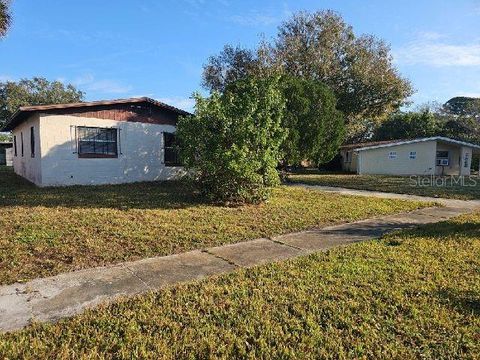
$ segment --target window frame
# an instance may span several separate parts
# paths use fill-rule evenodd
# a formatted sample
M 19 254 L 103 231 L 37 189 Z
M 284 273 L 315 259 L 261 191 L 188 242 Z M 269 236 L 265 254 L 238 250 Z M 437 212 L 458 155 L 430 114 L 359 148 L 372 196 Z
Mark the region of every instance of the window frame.
M 412 159 L 413 160 L 417 158 L 417 151 L 410 151 L 409 154 L 409 159 Z
M 347 151 L 346 154 L 346 158 L 345 163 L 351 163 L 352 161 L 352 151 Z
M 23 132 L 20 133 L 21 137 L 21 157 L 24 157 L 24 145 L 23 136 Z
M 464 168 L 468 168 L 468 163 L 470 159 L 470 154 L 467 152 L 464 153 L 463 166 Z
M 163 132 L 162 134 L 163 146 L 163 164 L 167 167 L 177 167 L 182 166 L 181 161 L 180 163 L 178 144 L 176 141 L 176 134 L 172 132 Z M 174 161 L 167 161 L 167 151 L 173 151 Z M 166 136 L 171 136 L 173 137 L 172 146 L 167 146 Z
M 437 150 L 436 153 L 436 160 L 435 162 L 436 166 L 450 166 L 450 151 L 448 150 Z M 447 165 L 443 164 L 441 164 L 441 160 L 447 160 L 448 164 Z M 439 156 L 439 153 L 444 153 L 443 156 Z M 446 153 L 446 157 L 445 155 Z
M 34 126 L 31 126 L 30 129 L 30 141 L 31 153 L 31 157 L 34 158 L 35 156 L 35 137 Z
M 76 134 L 77 154 L 78 158 L 89 159 L 97 158 L 101 159 L 110 158 L 118 158 L 119 152 L 119 129 L 115 127 L 108 127 L 86 126 L 76 126 Z M 81 142 L 82 142 L 105 143 L 107 142 L 115 144 L 115 153 L 86 152 L 81 152 Z M 115 131 L 114 141 L 106 140 L 83 140 L 80 134 L 83 129 L 95 129 L 95 131 L 102 131 L 100 130 L 109 131 Z
M 397 151 L 389 151 L 388 158 L 392 160 L 397 159 Z
M 17 157 L 18 157 L 17 146 L 17 136 L 15 135 L 13 136 L 14 148 L 14 156 Z

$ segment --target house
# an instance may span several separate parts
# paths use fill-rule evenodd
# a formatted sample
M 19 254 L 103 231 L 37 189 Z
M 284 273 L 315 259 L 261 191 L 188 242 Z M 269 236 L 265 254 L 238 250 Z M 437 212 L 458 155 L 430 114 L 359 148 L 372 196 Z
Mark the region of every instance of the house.
M 0 166 L 5 166 L 3 165 L 11 166 L 12 159 L 11 158 L 9 149 L 13 147 L 13 146 L 12 142 L 0 142 Z
M 13 132 L 13 166 L 16 173 L 39 186 L 48 186 L 114 184 L 144 181 L 168 180 L 180 177 L 184 171 L 179 163 L 175 138 L 176 125 L 179 117 L 190 113 L 149 98 L 143 97 L 105 101 L 20 107 L 3 130 Z
M 360 174 L 412 175 L 470 175 L 473 155 L 480 154 L 480 146 L 444 137 L 430 137 L 411 140 L 397 140 L 355 144 L 345 145 L 340 148 L 341 161 L 343 170 Z

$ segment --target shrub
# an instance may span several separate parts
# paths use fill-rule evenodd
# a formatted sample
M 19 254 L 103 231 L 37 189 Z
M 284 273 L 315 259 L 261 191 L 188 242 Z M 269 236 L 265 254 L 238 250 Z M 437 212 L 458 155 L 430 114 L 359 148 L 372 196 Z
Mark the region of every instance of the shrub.
M 282 127 L 282 118 L 285 105 L 285 101 L 279 87 L 279 80 L 277 77 L 249 78 L 230 84 L 223 94 L 214 93 L 208 98 L 204 98 L 198 94 L 195 95 L 196 105 L 195 116 L 188 116 L 178 120 L 177 135 L 181 145 L 181 156 L 185 166 L 199 183 L 202 192 L 211 199 L 226 202 L 239 202 L 256 203 L 266 199 L 269 194 L 269 188 L 279 183 L 279 177 L 276 167 L 280 158 L 280 148 L 286 134 Z
M 298 165 L 305 160 L 318 165 L 326 163 L 333 159 L 337 153 L 345 134 L 344 118 L 342 113 L 336 109 L 337 101 L 333 92 L 325 85 L 318 81 L 287 76 L 282 79 L 282 87 L 286 102 L 286 110 L 284 118 L 284 126 L 288 131 L 288 135 L 282 147 L 284 154 L 284 160 L 286 165 Z

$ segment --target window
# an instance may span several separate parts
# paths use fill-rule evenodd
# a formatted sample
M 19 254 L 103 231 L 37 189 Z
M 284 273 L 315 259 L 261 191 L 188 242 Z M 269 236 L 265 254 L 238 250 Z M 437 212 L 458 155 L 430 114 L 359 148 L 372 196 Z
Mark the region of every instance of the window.
M 31 156 L 32 158 L 35 157 L 35 141 L 34 132 L 34 128 L 33 125 L 30 129 L 30 138 Z
M 395 151 L 390 151 L 389 154 L 389 159 L 396 159 L 397 157 L 397 152 Z
M 416 151 L 411 151 L 409 154 L 409 158 L 412 159 L 416 159 L 416 155 L 417 155 Z
M 469 153 L 465 153 L 464 156 L 464 162 L 463 167 L 468 168 L 469 166 Z
M 23 132 L 21 132 L 21 155 L 23 158 L 24 154 L 24 147 L 23 136 Z
M 447 151 L 437 151 L 436 154 L 436 162 L 437 166 L 448 166 L 449 164 L 449 152 Z
M 17 140 L 16 136 L 13 137 L 14 147 L 14 156 L 17 157 Z
M 164 164 L 167 166 L 180 166 L 179 152 L 178 145 L 176 141 L 175 134 L 171 133 L 163 133 L 164 147 Z
M 114 158 L 118 157 L 117 140 L 117 128 L 82 127 L 77 127 L 78 149 L 78 158 Z
M 346 162 L 351 162 L 352 158 L 352 153 L 351 151 L 347 151 L 346 154 Z

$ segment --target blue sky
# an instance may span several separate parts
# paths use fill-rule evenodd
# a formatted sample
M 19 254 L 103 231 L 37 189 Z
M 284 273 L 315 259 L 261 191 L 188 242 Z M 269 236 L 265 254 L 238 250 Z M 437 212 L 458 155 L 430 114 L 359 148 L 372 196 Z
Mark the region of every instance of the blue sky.
M 80 1 L 58 0 L 13 0 L 13 25 L 7 37 L 0 41 L 0 80 L 40 76 L 72 83 L 85 92 L 88 100 L 94 100 L 140 96 L 149 96 L 188 110 L 192 107 L 191 93 L 200 89 L 201 69 L 209 55 L 218 53 L 226 43 L 251 47 L 255 46 L 262 35 L 268 38 L 274 36 L 278 25 L 295 11 L 329 9 L 337 10 L 352 26 L 357 34 L 370 33 L 382 38 L 391 45 L 396 64 L 402 75 L 410 79 L 417 91 L 411 100 L 416 104 L 432 101 L 443 102 L 456 95 L 480 96 L 480 0 L 453 1 L 431 0 L 399 1 L 302 1 L 166 0 L 162 1 L 146 0 L 84 0 Z

